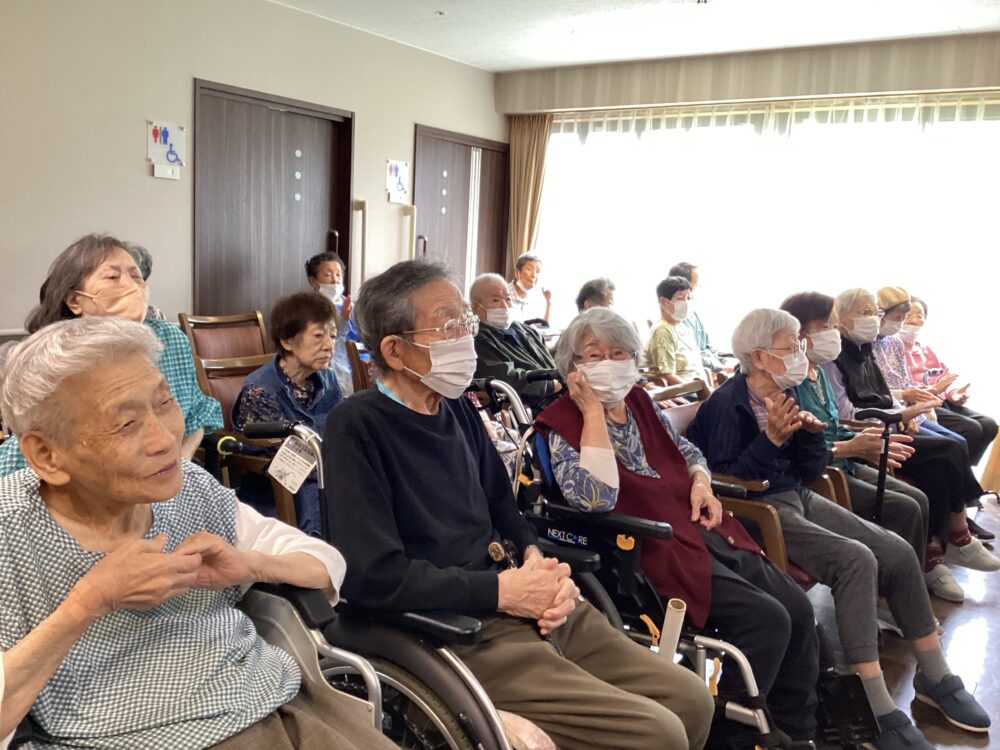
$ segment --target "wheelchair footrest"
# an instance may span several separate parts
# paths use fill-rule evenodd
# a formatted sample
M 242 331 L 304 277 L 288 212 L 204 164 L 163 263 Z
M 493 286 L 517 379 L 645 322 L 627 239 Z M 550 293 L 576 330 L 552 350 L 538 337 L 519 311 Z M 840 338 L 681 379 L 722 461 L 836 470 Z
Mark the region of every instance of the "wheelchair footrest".
M 819 703 L 816 714 L 817 722 L 817 741 L 827 744 L 846 747 L 859 746 L 863 743 L 873 743 L 878 739 L 880 732 L 859 676 L 855 674 L 840 674 L 832 669 L 821 673 L 817 686 Z

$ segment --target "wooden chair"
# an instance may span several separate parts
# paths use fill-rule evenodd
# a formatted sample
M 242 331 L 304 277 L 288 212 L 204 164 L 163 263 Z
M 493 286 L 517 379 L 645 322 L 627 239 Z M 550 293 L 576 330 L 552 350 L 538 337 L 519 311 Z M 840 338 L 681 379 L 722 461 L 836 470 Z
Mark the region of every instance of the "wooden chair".
M 367 351 L 364 345 L 358 342 L 350 341 L 346 341 L 346 348 L 351 368 L 354 391 L 356 393 L 370 388 L 374 383 L 374 378 L 371 371 L 371 362 L 362 359 L 361 354 Z
M 667 385 L 648 390 L 654 401 L 660 402 L 680 398 L 694 397 L 698 403 L 703 401 L 710 395 L 710 391 L 706 383 L 701 380 L 694 380 L 689 382 L 673 385 Z
M 222 407 L 224 431 L 220 437 L 227 434 L 235 437 L 241 442 L 275 449 L 281 441 L 251 441 L 233 430 L 231 420 L 232 408 L 247 376 L 256 369 L 271 361 L 274 355 L 266 353 L 266 338 L 262 315 L 258 310 L 250 313 L 226 316 L 192 316 L 182 312 L 179 316 L 181 327 L 185 332 L 192 347 L 195 369 L 200 387 L 205 394 L 219 401 Z M 231 473 L 255 473 L 267 477 L 271 487 L 278 519 L 295 527 L 296 521 L 293 495 L 265 472 L 270 457 L 235 454 L 225 457 L 221 464 L 222 480 L 228 486 L 232 485 Z

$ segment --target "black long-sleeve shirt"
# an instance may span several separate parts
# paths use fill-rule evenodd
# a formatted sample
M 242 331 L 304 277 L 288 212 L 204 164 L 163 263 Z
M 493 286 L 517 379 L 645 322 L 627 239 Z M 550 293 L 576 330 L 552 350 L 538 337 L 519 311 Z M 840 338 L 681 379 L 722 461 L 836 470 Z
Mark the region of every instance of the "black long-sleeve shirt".
M 510 539 L 521 551 L 538 540 L 532 526 L 519 514 L 502 461 L 490 443 L 478 414 L 467 399 L 442 400 L 437 415 L 423 415 L 373 389 L 353 395 L 329 414 L 325 434 L 326 498 L 332 542 L 347 559 L 347 574 L 342 589 L 347 600 L 366 607 L 392 611 L 442 609 L 465 613 L 496 612 L 498 593 L 497 569 L 487 552 L 488 543 L 499 538 Z
M 474 377 L 481 378 L 492 377 L 509 383 L 529 407 L 536 408 L 546 398 L 554 394 L 554 386 L 551 380 L 527 382 L 528 373 L 535 370 L 555 370 L 555 364 L 539 331 L 515 320 L 507 331 L 488 325 L 481 325 L 474 342 L 478 362 Z

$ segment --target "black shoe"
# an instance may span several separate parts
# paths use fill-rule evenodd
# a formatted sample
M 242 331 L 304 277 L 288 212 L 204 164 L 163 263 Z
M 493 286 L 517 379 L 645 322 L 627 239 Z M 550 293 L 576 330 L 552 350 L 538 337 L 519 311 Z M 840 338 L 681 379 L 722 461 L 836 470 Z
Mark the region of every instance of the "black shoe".
M 995 540 L 995 534 L 983 528 L 973 519 L 969 518 L 967 521 L 969 530 L 970 530 L 971 534 L 982 541 L 991 541 Z

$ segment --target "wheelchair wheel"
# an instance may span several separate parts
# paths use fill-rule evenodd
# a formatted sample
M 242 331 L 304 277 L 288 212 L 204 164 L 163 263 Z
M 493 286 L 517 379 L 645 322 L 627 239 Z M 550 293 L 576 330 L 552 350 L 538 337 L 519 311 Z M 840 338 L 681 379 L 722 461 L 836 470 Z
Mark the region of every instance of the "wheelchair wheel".
M 367 657 L 377 673 L 382 686 L 383 734 L 404 750 L 476 750 L 458 718 L 422 681 L 401 667 L 376 657 Z M 338 690 L 367 699 L 366 687 L 358 676 L 343 668 L 329 667 L 321 660 L 320 666 L 326 679 Z
M 613 627 L 619 630 L 626 630 L 619 612 L 613 601 L 605 588 L 594 574 L 589 572 L 582 572 L 573 574 L 573 579 L 576 583 L 583 597 L 605 616 Z

